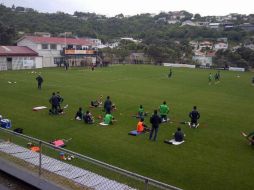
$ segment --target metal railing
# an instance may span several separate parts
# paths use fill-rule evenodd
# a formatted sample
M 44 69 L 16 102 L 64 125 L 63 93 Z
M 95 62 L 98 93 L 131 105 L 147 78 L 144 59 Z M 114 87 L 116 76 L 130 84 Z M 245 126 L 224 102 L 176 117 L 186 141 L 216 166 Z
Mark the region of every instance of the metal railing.
M 120 189 L 141 189 L 148 190 L 152 189 L 181 190 L 180 188 L 146 177 L 120 168 L 78 153 L 62 148 L 56 147 L 50 143 L 22 134 L 4 128 L 0 128 L 0 138 L 2 143 L 9 142 L 18 145 L 25 150 L 24 148 L 27 144 L 28 141 L 32 142 L 41 149 L 39 152 L 27 151 L 31 155 L 26 155 L 20 150 L 16 153 L 12 151 L 9 159 L 13 159 L 18 163 L 23 163 L 23 165 L 28 167 L 39 175 L 53 179 L 55 182 L 73 189 L 84 189 L 85 186 L 88 189 L 113 189 L 111 190 Z M 68 159 L 59 161 L 59 153 L 66 155 L 71 156 L 69 161 Z M 24 162 L 34 163 L 34 158 L 37 164 L 37 168 Z M 98 181 L 105 181 L 106 187 L 102 187 L 102 183 L 97 183 Z M 21 161 L 21 156 L 24 156 L 25 162 Z M 0 153 L 2 153 L 1 145 L 0 147 Z M 109 179 L 108 183 L 104 180 Z M 63 179 L 67 177 L 69 180 Z

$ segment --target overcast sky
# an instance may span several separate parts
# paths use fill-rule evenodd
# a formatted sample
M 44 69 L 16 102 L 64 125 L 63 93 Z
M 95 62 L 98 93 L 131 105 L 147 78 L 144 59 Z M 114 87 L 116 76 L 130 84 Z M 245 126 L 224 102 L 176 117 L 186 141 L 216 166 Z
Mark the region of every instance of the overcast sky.
M 0 4 L 1 3 L 7 6 L 11 6 L 15 3 L 15 6 L 22 6 L 26 7 L 33 8 L 41 12 L 50 12 L 50 13 L 59 11 L 66 12 L 72 14 L 76 11 L 89 12 L 94 12 L 98 14 L 102 14 L 108 16 L 114 16 L 121 13 L 125 15 L 134 15 L 144 13 L 158 13 L 162 11 L 168 12 L 169 11 L 174 11 L 185 10 L 192 13 L 198 13 L 203 16 L 212 15 L 226 15 L 230 13 L 250 14 L 254 14 L 254 0 L 0 0 Z

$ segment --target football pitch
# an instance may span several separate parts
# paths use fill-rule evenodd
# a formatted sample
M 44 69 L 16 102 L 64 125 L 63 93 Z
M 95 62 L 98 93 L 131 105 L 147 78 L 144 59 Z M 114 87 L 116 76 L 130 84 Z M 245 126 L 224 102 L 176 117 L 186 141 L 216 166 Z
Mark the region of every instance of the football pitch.
M 208 73 L 216 74 L 216 70 L 182 69 L 173 68 L 172 78 L 168 79 L 169 67 L 142 65 L 118 65 L 105 68 L 97 68 L 93 71 L 86 69 L 71 69 L 66 71 L 62 68 L 57 68 L 36 70 L 45 79 L 41 90 L 37 89 L 36 75 L 29 70 L 0 72 L 0 114 L 7 118 L 11 119 L 13 128 L 24 128 L 24 134 L 48 141 L 58 138 L 72 139 L 66 148 L 74 151 L 133 172 L 188 190 L 230 190 L 235 189 L 248 190 L 253 188 L 254 184 L 253 178 L 254 150 L 241 135 L 241 131 L 249 132 L 254 131 L 254 88 L 251 84 L 252 73 L 248 72 L 244 73 L 221 71 L 221 83 L 208 85 Z M 172 122 L 160 125 L 157 142 L 148 140 L 149 134 L 144 134 L 136 137 L 127 135 L 129 131 L 136 129 L 137 119 L 132 117 L 138 110 L 139 105 L 143 105 L 149 116 L 145 118 L 145 123 L 150 126 L 149 117 L 154 110 L 165 100 L 170 108 L 169 116 Z M 87 125 L 80 121 L 73 120 L 77 110 L 80 106 L 86 112 L 91 101 L 98 99 L 101 94 L 104 100 L 108 94 L 118 109 L 112 114 L 118 121 L 111 126 L 103 127 L 98 125 L 100 119 L 96 119 L 96 124 Z M 63 105 L 69 105 L 62 116 L 50 116 L 47 109 L 33 113 L 32 108 L 36 106 L 45 106 L 50 107 L 49 102 L 52 92 L 59 91 L 64 99 Z M 196 105 L 201 115 L 199 128 L 193 130 L 180 122 L 189 120 L 188 115 L 194 105 Z M 179 146 L 165 144 L 163 140 L 171 138 L 177 127 L 181 127 L 186 136 L 186 142 Z M 96 117 L 105 113 L 99 108 L 90 108 L 91 113 Z M 8 81 L 15 82 L 9 85 Z

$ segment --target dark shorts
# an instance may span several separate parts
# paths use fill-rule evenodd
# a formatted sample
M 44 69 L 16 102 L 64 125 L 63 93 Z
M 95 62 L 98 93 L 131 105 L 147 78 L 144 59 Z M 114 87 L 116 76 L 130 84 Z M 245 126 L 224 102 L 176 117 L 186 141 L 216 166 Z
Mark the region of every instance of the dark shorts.
M 192 119 L 191 121 L 191 125 L 195 124 L 196 126 L 197 124 L 197 120 L 196 119 Z
M 167 120 L 167 115 L 161 115 L 161 119 Z

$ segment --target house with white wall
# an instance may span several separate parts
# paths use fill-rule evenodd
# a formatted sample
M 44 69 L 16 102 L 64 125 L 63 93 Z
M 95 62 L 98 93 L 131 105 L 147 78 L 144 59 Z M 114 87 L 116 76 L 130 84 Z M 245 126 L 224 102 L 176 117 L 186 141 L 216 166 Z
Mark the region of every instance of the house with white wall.
M 213 42 L 209 41 L 203 41 L 199 42 L 199 45 L 198 46 L 200 50 L 203 49 L 211 49 L 209 50 L 213 49 Z
M 224 50 L 228 49 L 228 43 L 220 42 L 219 43 L 215 43 L 214 46 L 214 50 L 217 51 L 223 49 Z
M 42 68 L 42 57 L 38 56 L 38 53 L 27 47 L 21 46 L 0 46 L 0 71 L 5 70 L 12 70 L 29 69 Z
M 72 49 L 83 50 L 92 49 L 97 41 L 92 40 L 94 39 L 73 38 L 50 37 L 48 37 L 28 36 L 23 37 L 17 41 L 17 46 L 26 46 L 30 48 L 39 54 L 42 58 L 42 66 L 45 67 L 54 67 L 56 66 L 55 62 L 57 62 L 55 60 L 60 58 L 63 57 L 62 51 L 65 49 Z

